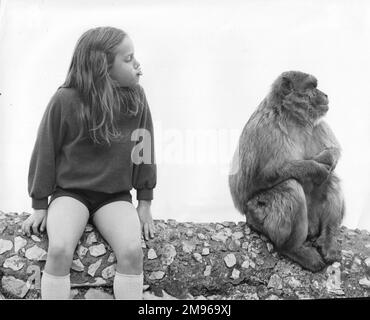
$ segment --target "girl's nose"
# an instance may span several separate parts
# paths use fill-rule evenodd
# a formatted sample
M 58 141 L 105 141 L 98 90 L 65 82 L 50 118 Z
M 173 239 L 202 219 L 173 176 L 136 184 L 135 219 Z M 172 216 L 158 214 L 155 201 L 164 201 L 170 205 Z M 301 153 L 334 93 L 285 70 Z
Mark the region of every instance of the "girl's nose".
M 135 64 L 134 65 L 135 69 L 138 69 L 140 67 L 140 63 L 135 59 Z

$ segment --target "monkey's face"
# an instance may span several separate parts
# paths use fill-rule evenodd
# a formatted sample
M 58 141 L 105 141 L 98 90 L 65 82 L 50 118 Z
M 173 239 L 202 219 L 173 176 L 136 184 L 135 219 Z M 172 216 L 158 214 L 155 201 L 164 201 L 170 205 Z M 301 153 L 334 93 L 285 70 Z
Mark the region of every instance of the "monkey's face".
M 317 79 L 311 75 L 295 71 L 283 73 L 275 83 L 275 86 L 279 84 L 280 95 L 282 98 L 282 105 L 289 114 L 301 122 L 307 122 L 314 123 L 326 114 L 328 110 L 328 103 L 329 103 L 327 95 L 318 89 L 317 88 Z
M 304 88 L 299 92 L 306 101 L 307 99 L 307 113 L 311 120 L 315 121 L 321 118 L 327 113 L 328 109 L 328 103 L 329 103 L 327 95 L 323 92 L 317 89 L 317 80 L 313 76 L 309 76 L 307 80 L 304 83 Z

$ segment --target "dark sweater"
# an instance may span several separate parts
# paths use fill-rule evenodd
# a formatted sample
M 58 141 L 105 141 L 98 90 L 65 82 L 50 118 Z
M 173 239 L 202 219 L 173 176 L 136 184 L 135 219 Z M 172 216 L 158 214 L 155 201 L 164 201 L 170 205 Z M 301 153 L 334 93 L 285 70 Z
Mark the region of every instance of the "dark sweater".
M 153 125 L 150 110 L 143 89 L 138 85 L 138 91 L 143 102 L 143 106 L 135 117 L 129 118 L 122 114 L 117 121 L 117 126 L 125 135 L 122 139 L 113 142 L 109 145 L 95 145 L 86 131 L 78 122 L 77 111 L 82 101 L 76 89 L 60 87 L 53 96 L 47 106 L 39 127 L 35 144 L 30 161 L 28 180 L 28 191 L 32 201 L 32 209 L 48 209 L 48 196 L 52 194 L 56 187 L 88 190 L 109 193 L 128 191 L 135 187 L 137 191 L 137 200 L 153 200 L 153 189 L 156 185 L 156 167 L 154 155 L 154 148 Z M 131 158 L 131 153 L 134 146 L 142 141 L 131 141 L 131 133 L 137 128 L 144 128 L 150 132 L 151 146 L 151 164 L 146 163 L 134 164 Z

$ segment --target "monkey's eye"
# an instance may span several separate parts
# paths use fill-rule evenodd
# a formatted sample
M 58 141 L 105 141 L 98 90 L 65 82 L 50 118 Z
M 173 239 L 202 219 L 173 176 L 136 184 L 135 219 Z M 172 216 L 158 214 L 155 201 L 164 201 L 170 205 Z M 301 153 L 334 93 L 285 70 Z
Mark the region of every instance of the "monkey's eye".
M 308 84 L 305 89 L 306 90 L 308 91 L 313 90 L 313 86 L 310 84 Z

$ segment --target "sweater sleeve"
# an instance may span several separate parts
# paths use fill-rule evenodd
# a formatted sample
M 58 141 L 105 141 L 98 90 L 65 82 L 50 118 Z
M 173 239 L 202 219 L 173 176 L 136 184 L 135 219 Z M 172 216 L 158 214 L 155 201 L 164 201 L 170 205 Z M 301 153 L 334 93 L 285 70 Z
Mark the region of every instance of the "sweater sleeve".
M 155 161 L 154 142 L 154 132 L 151 114 L 144 91 L 140 86 L 140 94 L 143 105 L 143 110 L 139 127 L 136 137 L 137 140 L 139 140 L 134 149 L 133 155 L 132 156 L 134 161 L 133 168 L 133 186 L 137 191 L 137 200 L 153 200 L 153 189 L 155 188 L 157 179 L 157 170 Z
M 54 191 L 56 176 L 56 158 L 61 146 L 64 132 L 64 128 L 62 116 L 62 105 L 60 95 L 57 91 L 51 99 L 47 106 L 38 129 L 36 140 L 29 165 L 28 184 L 28 191 L 29 195 L 32 199 L 32 208 L 37 209 L 47 209 L 48 205 L 48 196 Z

